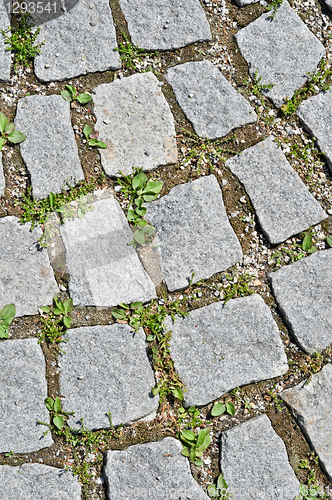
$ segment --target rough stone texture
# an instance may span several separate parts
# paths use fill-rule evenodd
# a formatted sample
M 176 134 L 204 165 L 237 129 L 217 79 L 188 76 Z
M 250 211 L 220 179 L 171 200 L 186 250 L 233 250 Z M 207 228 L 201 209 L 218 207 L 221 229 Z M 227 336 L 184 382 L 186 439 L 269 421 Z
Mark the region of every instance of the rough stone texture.
M 45 406 L 44 402 L 47 395 L 47 384 L 45 376 L 45 359 L 36 338 L 21 340 L 8 340 L 0 342 L 0 357 L 1 361 L 0 384 L 0 452 L 26 453 L 36 451 L 52 445 L 53 441 L 50 433 L 43 437 L 47 427 L 37 424 L 38 420 L 49 423 L 49 413 Z M 1 495 L 3 490 L 1 486 Z
M 182 47 L 200 41 L 208 41 L 212 40 L 210 28 L 203 9 L 200 4 L 199 0 L 183 0 L 179 3 L 178 0 L 158 0 L 151 2 L 148 0 L 120 0 L 120 5 L 128 24 L 129 31 L 133 44 L 147 50 L 170 50 Z
M 310 380 L 302 383 L 297 386 L 282 392 L 281 397 L 291 408 L 295 417 L 312 447 L 316 452 L 319 458 L 320 462 L 330 481 L 332 481 L 332 414 L 331 410 L 332 406 L 332 365 L 325 365 L 319 373 L 313 375 Z
M 172 330 L 171 347 L 171 352 L 175 367 L 181 379 L 185 383 L 187 390 L 184 394 L 186 406 L 197 405 L 202 407 L 236 387 L 276 377 L 286 373 L 288 369 L 287 360 L 279 334 L 278 328 L 272 317 L 270 310 L 259 295 L 253 295 L 244 298 L 229 300 L 225 306 L 220 302 L 194 310 L 185 319 L 177 319 L 173 325 L 170 318 L 167 318 L 166 328 Z
M 210 139 L 216 139 L 224 136 L 234 129 L 257 121 L 257 116 L 250 104 L 239 94 L 215 66 L 209 60 L 198 62 L 190 62 L 170 68 L 166 74 L 166 78 L 172 87 L 178 102 L 187 117 L 191 121 L 196 132 L 199 136 Z
M 283 442 L 273 429 L 269 419 L 265 414 L 237 426 L 223 433 L 221 444 L 221 469 L 229 488 L 228 492 L 233 494 L 235 498 L 243 500 L 294 500 L 295 496 L 299 494 L 299 483 L 294 472 L 289 463 L 285 446 Z
M 278 107 L 283 106 L 285 97 L 291 98 L 295 90 L 303 86 L 308 78 L 307 72 L 313 73 L 317 69 L 317 65 L 322 57 L 325 56 L 325 47 L 305 25 L 286 0 L 282 4 L 277 10 L 273 20 L 270 12 L 264 13 L 256 20 L 238 32 L 235 37 L 242 55 L 248 63 L 251 78 L 257 70 L 258 77 L 262 77 L 260 84 L 274 84 L 273 88 L 262 92 Z
M 250 198 L 262 229 L 270 243 L 275 244 L 281 243 L 291 236 L 299 233 L 327 218 L 327 215 L 320 205 L 309 192 L 297 173 L 293 170 L 282 151 L 274 141 L 273 136 L 269 136 L 268 138 L 226 161 L 226 165 L 244 186 Z
M 9 303 L 14 303 L 16 307 L 16 316 L 33 315 L 38 313 L 38 308 L 52 303 L 54 295 L 58 294 L 58 289 L 48 257 L 46 248 L 41 249 L 37 241 L 42 235 L 41 229 L 37 227 L 31 232 L 29 224 L 21 225 L 15 216 L 5 217 L 0 219 L 0 309 L 5 305 Z
M 125 216 L 116 200 L 112 199 L 104 199 L 94 203 L 94 211 L 89 212 L 81 219 L 68 220 L 59 228 L 66 250 L 66 264 L 69 275 L 69 291 L 75 305 L 90 306 L 112 307 L 122 302 L 129 303 L 136 301 L 147 302 L 156 296 L 155 287 L 145 271 L 133 246 L 127 244 L 133 242 L 133 236 Z
M 4 82 L 9 81 L 10 77 L 11 61 L 11 53 L 8 49 L 8 45 L 5 44 L 5 39 L 3 35 L 0 35 L 0 81 Z M 0 31 L 5 30 L 6 32 L 10 25 L 10 21 L 8 13 L 6 6 L 6 2 L 1 2 L 0 7 Z
M 0 467 L 1 498 L 8 500 L 81 500 L 81 487 L 77 477 L 73 476 L 71 472 L 41 464 L 33 463 L 29 464 L 27 463 L 17 467 L 4 465 Z
M 327 7 L 332 11 L 332 0 L 323 0 Z
M 37 78 L 44 82 L 64 80 L 84 74 L 120 69 L 121 65 L 118 52 L 114 50 L 117 46 L 115 28 L 108 0 L 80 0 L 76 6 L 61 16 L 42 25 L 37 41 L 45 41 L 40 54 L 34 60 L 34 68 Z
M 146 219 L 157 228 L 157 244 L 162 244 L 159 248 L 161 255 L 161 268 L 164 273 L 167 286 L 170 291 L 178 290 L 187 287 L 193 273 L 195 273 L 193 282 L 208 278 L 218 272 L 224 271 L 240 260 L 242 256 L 242 250 L 239 242 L 228 220 L 223 201 L 221 189 L 215 177 L 211 175 L 186 184 L 179 185 L 171 189 L 169 194 L 153 202 L 149 203 L 147 208 Z
M 310 354 L 326 349 L 332 342 L 332 249 L 317 252 L 312 255 L 290 265 L 283 267 L 270 275 L 274 294 L 285 321 L 301 348 Z
M 258 1 L 260 0 L 235 0 L 235 3 L 240 7 L 242 7 L 256 3 L 260 2 Z
M 109 148 L 100 150 L 101 160 L 105 172 L 111 176 L 119 175 L 119 170 L 127 175 L 133 172 L 133 166 L 140 167 L 146 170 L 177 162 L 178 156 L 175 134 L 174 120 L 168 104 L 161 90 L 160 83 L 151 72 L 142 74 L 136 74 L 126 78 L 116 80 L 109 84 L 102 84 L 95 89 L 94 99 L 94 111 L 97 118 L 96 127 L 99 132 L 99 138 L 107 144 Z
M 15 120 L 16 128 L 27 135 L 27 139 L 21 143 L 20 148 L 23 160 L 27 167 L 32 186 L 32 193 L 35 199 L 47 198 L 50 192 L 57 193 L 61 192 L 66 184 L 74 185 L 79 180 L 84 180 L 84 175 L 78 155 L 78 149 L 71 123 L 70 104 L 59 95 L 44 96 L 36 95 L 23 98 L 18 101 L 17 112 Z
M 160 441 L 131 446 L 125 450 L 117 451 L 110 450 L 106 452 L 106 462 L 103 472 L 107 487 L 107 498 L 111 500 L 115 499 L 150 500 L 199 500 L 205 500 L 209 498 L 197 483 L 192 476 L 188 460 L 181 454 L 182 446 L 179 441 L 171 437 L 167 437 Z
M 0 198 L 4 196 L 5 188 L 5 178 L 3 173 L 2 156 L 0 153 Z

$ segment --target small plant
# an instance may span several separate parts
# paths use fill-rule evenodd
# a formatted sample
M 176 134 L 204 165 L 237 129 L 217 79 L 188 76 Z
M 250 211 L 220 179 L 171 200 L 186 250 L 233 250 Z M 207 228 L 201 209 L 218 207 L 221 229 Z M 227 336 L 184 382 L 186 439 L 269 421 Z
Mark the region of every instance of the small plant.
M 98 140 L 99 132 L 100 131 L 92 131 L 92 130 L 89 125 L 86 124 L 84 127 L 83 132 L 87 142 L 87 147 L 97 147 L 105 149 L 108 146 L 103 142 Z
M 73 414 L 72 412 L 68 413 L 63 410 L 61 406 L 61 401 L 59 397 L 53 398 L 49 397 L 45 399 L 45 404 L 47 408 L 52 414 L 52 422 L 57 429 L 61 430 L 63 427 L 65 422 L 68 418 L 68 416 Z
M 306 233 L 303 239 L 302 244 L 302 248 L 304 251 L 305 252 L 309 254 L 316 252 L 318 250 L 317 247 L 313 246 L 312 243 L 312 236 L 310 233 Z
M 268 394 L 274 403 L 274 404 L 278 411 L 282 411 L 283 409 L 283 405 L 282 407 L 283 402 L 277 395 L 276 384 L 274 387 L 267 391 Z
M 71 298 L 68 299 L 63 302 L 55 296 L 54 299 L 55 306 L 52 311 L 52 309 L 48 307 L 42 307 L 41 310 L 46 313 L 48 314 L 52 314 L 56 316 L 60 316 L 60 320 L 63 321 L 64 324 L 66 328 L 70 328 L 71 319 L 69 316 L 69 314 L 73 308 L 73 302 Z
M 89 212 L 95 209 L 94 205 L 92 204 L 93 198 L 89 195 L 84 195 L 72 201 L 68 204 L 61 206 L 56 211 L 61 214 L 63 221 L 73 218 L 77 218 L 81 219 Z M 54 207 L 55 201 L 55 195 L 51 192 L 49 196 L 50 204 L 50 208 Z
M 332 236 L 328 235 L 326 238 L 326 242 L 328 246 L 332 248 Z
M 225 413 L 227 413 L 232 416 L 234 416 L 235 412 L 235 407 L 232 402 L 226 401 L 225 403 L 221 403 L 221 402 L 215 404 L 211 411 L 211 415 L 215 417 L 219 416 Z
M 184 423 L 189 427 L 195 428 L 202 425 L 202 422 L 200 418 L 200 413 L 198 409 L 194 406 L 190 406 L 187 410 L 181 406 L 178 410 L 178 420 L 180 424 Z
M 279 7 L 283 4 L 283 0 L 271 0 L 271 1 L 268 7 L 268 11 L 272 11 L 271 15 L 269 17 L 272 19 L 274 19 L 277 11 Z
M 200 430 L 198 434 L 195 434 L 195 432 L 188 430 L 183 430 L 179 433 L 179 437 L 184 447 L 182 451 L 182 455 L 189 457 L 192 462 L 198 467 L 202 466 L 204 462 L 200 459 L 203 455 L 204 450 L 210 445 L 211 437 L 210 439 L 209 428 Z
M 84 104 L 90 101 L 92 98 L 91 94 L 87 93 L 84 93 L 78 94 L 75 88 L 71 85 L 66 84 L 65 87 L 68 90 L 61 91 L 61 95 L 66 101 L 71 102 L 75 100 L 77 100 L 80 104 Z
M 258 71 L 256 70 L 251 78 L 251 83 L 246 79 L 244 79 L 244 84 L 248 86 L 250 89 L 252 94 L 253 94 L 260 98 L 263 96 L 260 94 L 264 91 L 272 89 L 272 88 L 276 85 L 271 83 L 269 84 L 261 84 L 262 76 L 258 77 Z
M 54 301 L 55 307 L 52 308 L 48 307 L 42 307 L 41 309 L 47 316 L 41 318 L 42 326 L 41 332 L 39 336 L 39 342 L 45 339 L 47 343 L 56 344 L 62 341 L 62 337 L 65 332 L 67 328 L 70 328 L 71 319 L 69 315 L 73 307 L 73 303 L 72 299 L 68 299 L 63 302 L 55 296 Z
M 0 141 L 0 152 L 7 141 L 8 141 L 14 144 L 17 144 L 22 142 L 26 139 L 26 135 L 16 130 L 14 123 L 10 123 L 8 118 L 4 114 L 0 112 L 0 130 L 1 134 Z
M 239 275 L 237 274 L 233 276 L 226 274 L 226 277 L 229 281 L 224 290 L 224 296 L 225 304 L 231 299 L 235 297 L 244 296 L 255 293 L 248 287 L 254 277 L 247 273 Z
M 14 304 L 6 304 L 0 311 L 0 339 L 9 337 L 8 332 L 8 330 L 9 326 L 15 317 L 16 313 L 16 308 Z
M 148 55 L 144 50 L 132 44 L 124 32 L 122 30 L 122 36 L 125 42 L 119 42 L 119 47 L 114 50 L 119 52 L 122 63 L 125 69 L 137 69 L 137 65 L 142 62 L 142 58 Z M 152 71 L 156 73 L 151 66 L 147 68 L 146 67 L 145 71 Z M 149 54 L 149 56 L 158 56 L 158 52 L 154 52 L 156 53 Z
M 112 316 L 121 322 L 127 323 L 131 326 L 136 330 L 140 327 L 140 316 L 143 311 L 143 306 L 142 302 L 133 302 L 130 306 L 124 303 L 120 303 L 118 308 L 112 310 Z
M 317 498 L 327 498 L 327 496 L 324 491 L 324 488 L 319 486 L 320 485 L 307 485 L 301 484 L 300 487 L 300 495 L 295 497 L 295 500 L 317 500 Z
M 209 485 L 207 488 L 208 493 L 211 498 L 218 498 L 221 500 L 228 500 L 230 496 L 230 494 L 226 491 L 228 490 L 228 486 L 222 474 L 221 473 L 218 477 L 217 481 L 217 485 Z

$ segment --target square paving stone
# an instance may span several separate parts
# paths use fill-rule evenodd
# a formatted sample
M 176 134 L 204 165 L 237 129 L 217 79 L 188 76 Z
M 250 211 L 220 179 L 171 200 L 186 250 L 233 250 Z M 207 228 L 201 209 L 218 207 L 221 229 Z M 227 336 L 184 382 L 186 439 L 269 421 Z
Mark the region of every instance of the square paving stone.
M 221 445 L 221 469 L 229 488 L 228 492 L 240 500 L 293 500 L 299 493 L 300 484 L 288 460 L 287 452 L 284 443 L 272 428 L 269 418 L 265 414 L 236 426 L 222 434 Z
M 301 20 L 286 0 L 282 4 L 277 10 L 274 18 L 271 17 L 272 11 L 267 12 L 234 35 L 242 55 L 249 65 L 250 76 L 254 78 L 256 70 L 261 85 L 274 84 L 273 88 L 262 91 L 277 107 L 282 107 L 285 98 L 291 98 L 295 90 L 303 86 L 308 79 L 307 72 L 314 73 L 321 58 L 325 56 L 325 49 L 323 45 Z
M 2 156 L 0 154 L 0 198 L 4 196 L 5 188 L 5 178 L 3 172 Z
M 235 90 L 231 84 L 211 62 L 206 60 L 199 62 L 190 62 L 170 68 L 166 74 L 166 78 L 172 87 L 178 102 L 184 113 L 192 123 L 196 133 L 203 138 L 216 139 L 224 136 L 234 129 L 257 121 L 257 116 L 254 110 L 246 100 Z
M 11 53 L 9 49 L 8 51 L 9 45 L 5 44 L 5 40 L 3 36 L 1 36 L 0 41 L 0 82 L 6 82 L 10 80 L 11 60 Z M 10 25 L 10 21 L 7 8 L 5 2 L 1 2 L 0 7 L 0 31 L 5 30 L 6 32 Z
M 186 46 L 199 41 L 210 41 L 212 38 L 209 25 L 202 7 L 198 0 L 156 0 L 152 2 L 148 0 L 120 0 L 120 5 L 127 21 L 132 43 L 146 50 L 170 50 Z
M 37 423 L 38 421 L 49 422 L 49 413 L 45 405 L 45 399 L 47 395 L 47 384 L 45 376 L 45 360 L 40 346 L 36 338 L 21 340 L 6 340 L 0 342 L 0 357 L 1 361 L 0 382 L 0 453 L 8 452 L 23 453 L 33 452 L 52 445 L 53 441 L 50 432 L 45 436 L 42 435 L 47 431 L 46 427 Z
M 66 264 L 69 275 L 69 291 L 75 305 L 109 307 L 115 306 L 122 302 L 127 303 L 138 301 L 146 302 L 156 297 L 156 291 L 154 285 L 145 271 L 131 242 L 133 241 L 133 236 L 125 216 L 116 200 L 112 199 L 104 199 L 94 203 L 94 210 L 88 213 L 81 219 L 67 220 L 64 225 L 60 226 L 60 233 L 66 249 Z
M 31 231 L 30 224 L 21 225 L 16 217 L 10 216 L 8 217 L 0 218 L 0 309 L 5 305 L 9 303 L 14 303 L 16 307 L 16 316 L 21 316 L 38 314 L 38 308 L 52 303 L 54 295 L 59 292 L 49 260 L 46 248 L 41 248 L 36 241 L 43 235 L 41 230 L 38 226 Z
M 324 366 L 320 372 L 311 376 L 310 381 L 305 381 L 298 385 L 281 393 L 281 397 L 291 409 L 297 421 L 310 444 L 317 454 L 323 469 L 327 475 L 330 481 L 332 481 L 332 382 L 332 365 L 330 364 Z
M 158 249 L 161 253 L 161 266 L 168 289 L 174 291 L 187 287 L 194 273 L 193 282 L 208 278 L 214 274 L 225 270 L 232 266 L 242 258 L 242 250 L 239 242 L 230 224 L 224 207 L 221 189 L 215 177 L 211 175 L 186 184 L 182 184 L 172 188 L 168 195 L 148 204 L 146 218 L 157 230 L 157 243 L 161 245 Z
M 27 135 L 27 139 L 19 145 L 23 160 L 26 165 L 31 180 L 33 197 L 37 199 L 47 198 L 50 192 L 60 193 L 66 184 L 74 185 L 80 180 L 85 179 L 78 155 L 78 149 L 71 123 L 70 104 L 59 95 L 44 96 L 36 95 L 19 99 L 15 121 L 16 128 Z
M 185 383 L 187 390 L 184 394 L 184 401 L 186 406 L 203 406 L 213 401 L 236 387 L 276 377 L 285 374 L 288 369 L 287 360 L 277 326 L 268 307 L 260 296 L 255 294 L 244 298 L 229 300 L 224 307 L 223 302 L 219 302 L 194 310 L 186 318 L 178 319 L 172 324 L 171 318 L 167 318 L 166 327 L 172 331 L 172 337 L 170 343 L 171 354 L 176 370 L 179 374 L 181 380 Z
M 324 350 L 332 343 L 332 249 L 317 252 L 290 265 L 284 266 L 277 271 L 270 274 L 274 294 L 285 322 L 301 348 L 310 354 Z
M 106 326 L 85 327 L 67 331 L 64 339 L 68 341 L 62 345 L 64 351 L 61 355 L 60 383 L 61 393 L 65 398 L 63 402 L 63 407 L 67 412 L 72 411 L 76 414 L 70 417 L 68 423 L 73 428 L 79 428 L 81 417 L 88 429 L 110 428 L 108 412 L 111 413 L 113 425 L 128 424 L 136 420 L 148 417 L 158 409 L 159 403 L 159 398 L 152 395 L 152 389 L 155 385 L 154 374 L 148 358 L 145 335 L 142 329 L 135 333 L 128 325 L 114 324 Z
M 270 243 L 275 244 L 281 243 L 290 237 L 303 231 L 327 218 L 327 215 L 319 203 L 310 193 L 298 175 L 292 168 L 283 152 L 274 141 L 273 135 L 226 161 L 226 165 L 243 185 L 252 203 L 261 228 Z
M 111 83 L 98 86 L 94 92 L 94 111 L 97 119 L 96 128 L 99 132 L 99 138 L 108 145 L 107 149 L 100 149 L 101 161 L 106 174 L 113 176 L 119 175 L 120 171 L 127 175 L 133 173 L 133 166 L 142 168 L 146 171 L 162 165 L 177 163 L 178 156 L 175 132 L 174 120 L 168 104 L 161 90 L 160 83 L 152 72 L 142 74 L 136 74 L 126 78 L 116 80 Z
M 182 446 L 179 441 L 171 437 L 167 437 L 160 441 L 131 446 L 125 450 L 117 451 L 110 450 L 106 452 L 105 466 L 103 472 L 107 487 L 107 498 L 111 500 L 115 499 L 132 500 L 208 500 L 209 498 L 191 475 L 188 459 L 181 455 Z

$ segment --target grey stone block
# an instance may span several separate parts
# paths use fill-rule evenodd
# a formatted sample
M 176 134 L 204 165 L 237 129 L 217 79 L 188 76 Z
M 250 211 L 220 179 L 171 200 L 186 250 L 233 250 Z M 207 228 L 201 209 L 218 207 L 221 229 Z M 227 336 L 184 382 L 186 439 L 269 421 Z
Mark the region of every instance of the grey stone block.
M 5 190 L 5 178 L 3 172 L 2 155 L 1 153 L 0 155 L 0 198 L 4 196 Z
M 254 208 L 262 230 L 271 244 L 281 243 L 291 236 L 299 233 L 327 218 L 327 215 L 321 206 L 309 192 L 297 173 L 293 170 L 282 151 L 273 140 L 273 135 L 226 161 L 226 165 L 244 186 Z
M 166 78 L 172 87 L 178 102 L 186 116 L 192 123 L 196 133 L 200 136 L 214 139 L 226 136 L 231 130 L 257 121 L 257 116 L 254 110 L 246 100 L 235 90 L 231 84 L 210 61 L 205 60 L 200 62 L 190 62 L 170 68 L 166 74 Z
M 332 11 L 332 0 L 323 0 L 323 1 L 330 10 Z
M 108 145 L 107 149 L 100 149 L 101 161 L 105 172 L 111 176 L 119 175 L 119 170 L 126 175 L 133 173 L 133 166 L 149 170 L 162 165 L 177 163 L 178 155 L 175 134 L 174 120 L 168 104 L 162 92 L 157 78 L 151 72 L 142 74 L 136 74 L 126 78 L 116 80 L 109 84 L 102 84 L 95 89 L 94 99 L 94 111 L 97 119 L 96 128 L 99 132 L 99 138 Z
M 332 414 L 331 410 L 332 406 L 332 365 L 329 364 L 324 366 L 320 372 L 312 376 L 309 382 L 305 381 L 297 386 L 282 392 L 281 397 L 291 408 L 294 415 L 311 446 L 316 452 L 319 458 L 320 462 L 330 481 L 332 481 Z
M 153 2 L 149 2 L 149 0 L 120 0 L 120 5 L 128 24 L 129 31 L 133 44 L 138 46 L 146 50 L 170 50 L 182 47 L 200 41 L 209 41 L 212 39 L 209 25 L 203 9 L 200 4 L 199 0 L 183 0 L 179 2 L 176 0 L 160 0 Z
M 117 47 L 116 34 L 111 11 L 107 0 L 80 0 L 75 7 L 57 18 L 42 25 L 37 41 L 46 41 L 41 50 L 41 54 L 34 59 L 34 68 L 37 78 L 43 82 L 60 81 L 85 74 L 119 69 L 121 65 L 118 52 L 114 51 Z
M 271 17 L 271 11 L 263 14 L 257 19 L 238 32 L 235 37 L 241 53 L 248 64 L 251 77 L 257 72 L 257 76 L 262 78 L 260 84 L 274 84 L 272 89 L 262 91 L 278 108 L 284 104 L 284 98 L 291 98 L 295 90 L 303 86 L 308 79 L 307 72 L 314 73 L 321 58 L 325 56 L 325 49 L 323 45 L 302 21 L 286 0 L 282 4 L 277 10 L 274 18 Z
M 0 473 L 1 495 L 6 500 L 81 500 L 81 487 L 77 477 L 76 477 L 69 471 L 41 464 L 33 463 L 29 464 L 27 463 L 17 467 L 4 465 L 0 466 Z
M 0 342 L 0 357 L 1 361 L 0 382 L 0 412 L 1 416 L 0 439 L 0 452 L 30 453 L 52 445 L 53 441 L 50 432 L 44 438 L 43 434 L 48 430 L 37 421 L 49 422 L 49 413 L 44 403 L 47 393 L 47 384 L 45 376 L 45 360 L 41 348 L 36 338 L 22 340 L 6 340 Z
M 211 175 L 186 184 L 179 185 L 171 189 L 170 193 L 159 199 L 148 204 L 147 208 L 146 219 L 157 228 L 157 239 L 156 243 L 161 245 L 158 249 L 161 253 L 161 268 L 164 273 L 167 286 L 170 291 L 178 290 L 187 287 L 194 272 L 193 282 L 208 278 L 218 272 L 224 271 L 240 260 L 242 256 L 242 250 L 239 242 L 230 224 L 224 207 L 221 189 L 215 177 Z
M 61 393 L 65 396 L 63 406 L 66 411 L 74 411 L 75 415 L 70 417 L 68 423 L 73 428 L 80 428 L 80 418 L 83 418 L 85 426 L 90 429 L 110 428 L 108 412 L 111 412 L 113 425 L 128 424 L 134 421 L 148 416 L 158 409 L 159 398 L 152 395 L 151 391 L 155 384 L 153 371 L 148 358 L 144 331 L 140 329 L 136 334 L 128 325 L 115 324 L 113 325 L 78 328 L 74 330 L 68 330 L 64 338 L 67 342 L 62 345 L 60 380 Z
M 310 354 L 324 350 L 332 343 L 332 309 L 331 305 L 332 283 L 332 249 L 317 252 L 312 255 L 290 265 L 284 266 L 270 275 L 274 294 L 285 321 L 301 348 Z
M 9 81 L 10 77 L 11 61 L 11 53 L 9 49 L 8 51 L 9 46 L 5 43 L 5 39 L 3 35 L 1 35 L 0 40 L 0 81 L 5 82 Z M 10 21 L 7 8 L 6 6 L 6 2 L 1 2 L 0 7 L 0 31 L 5 30 L 6 32 L 10 25 Z
M 85 179 L 78 155 L 78 149 L 72 127 L 70 113 L 70 104 L 59 95 L 44 96 L 36 95 L 23 98 L 18 101 L 17 112 L 15 120 L 16 128 L 27 135 L 27 139 L 21 143 L 20 148 L 23 160 L 26 165 L 31 180 L 33 197 L 37 199 L 47 198 L 50 192 L 57 193 L 61 192 L 66 184 L 75 185 L 77 181 Z
M 269 418 L 265 414 L 237 426 L 223 433 L 221 444 L 221 470 L 229 487 L 228 492 L 233 494 L 235 498 L 243 500 L 265 500 L 269 499 L 284 500 L 293 500 L 299 493 L 300 484 L 294 472 L 289 463 L 285 445 L 281 439 L 272 428 Z
M 0 218 L 0 309 L 5 305 L 9 303 L 14 303 L 16 307 L 16 316 L 33 315 L 38 313 L 38 308 L 52 303 L 54 295 L 58 294 L 58 289 L 49 260 L 46 249 L 40 247 L 37 241 L 42 235 L 41 229 L 37 227 L 32 231 L 30 231 L 30 224 L 21 225 L 16 217 L 11 216 L 9 217 Z
M 276 377 L 285 374 L 288 369 L 287 360 L 277 326 L 268 307 L 260 296 L 256 295 L 231 300 L 224 306 L 221 301 L 192 311 L 186 318 L 177 319 L 173 325 L 171 319 L 167 317 L 166 328 L 172 330 L 172 337 L 170 342 L 171 352 L 175 367 L 181 379 L 185 383 L 187 390 L 184 394 L 184 401 L 186 406 L 196 405 L 203 406 L 211 402 L 236 387 Z
M 119 498 L 137 500 L 174 500 L 208 500 L 208 497 L 194 479 L 191 474 L 189 463 L 187 459 L 181 455 L 182 446 L 179 441 L 171 437 L 167 437 L 160 441 L 131 446 L 125 450 L 117 451 L 110 450 L 106 452 L 106 459 L 103 473 L 107 487 L 107 498 L 111 500 Z

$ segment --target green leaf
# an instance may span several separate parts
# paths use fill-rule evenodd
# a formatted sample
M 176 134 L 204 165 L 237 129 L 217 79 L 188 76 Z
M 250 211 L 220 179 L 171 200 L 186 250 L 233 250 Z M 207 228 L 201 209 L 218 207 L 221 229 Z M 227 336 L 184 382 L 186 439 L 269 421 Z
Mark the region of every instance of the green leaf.
M 307 233 L 304 238 L 302 244 L 302 248 L 304 251 L 308 251 L 311 247 L 312 245 L 312 235 L 309 233 Z
M 0 339 L 3 338 L 9 338 L 9 336 L 8 331 L 6 327 L 0 324 Z
M 129 305 L 128 305 L 125 303 L 120 303 L 117 305 L 123 309 L 128 310 L 130 309 Z
M 49 411 L 53 411 L 54 406 L 54 402 L 53 398 L 49 397 L 45 399 L 45 404 L 47 408 Z
M 12 143 L 17 144 L 23 142 L 26 138 L 27 136 L 19 131 L 13 130 L 9 135 L 8 133 L 7 139 Z
M 63 322 L 66 328 L 70 328 L 71 320 L 72 319 L 67 316 L 66 315 L 63 319 Z
M 123 320 L 126 319 L 126 315 L 124 311 L 119 309 L 117 309 L 112 311 L 112 316 L 116 318 L 117 319 Z
M 131 316 L 133 317 L 130 317 L 129 321 L 129 325 L 136 329 L 136 327 L 137 329 L 139 325 L 139 321 L 138 318 Z
M 40 308 L 43 312 L 48 313 L 52 310 L 48 307 L 46 306 L 45 306 Z
M 62 91 L 61 90 L 61 95 L 66 101 L 71 102 L 72 100 L 71 94 L 66 90 Z
M 54 208 L 55 200 L 55 196 L 53 192 L 52 191 L 49 195 L 49 201 L 51 210 L 52 209 Z
M 5 131 L 5 133 L 8 134 L 12 132 L 15 128 L 15 127 L 14 123 L 10 123 L 6 126 Z
M 61 401 L 59 397 L 56 397 L 54 401 L 54 412 L 58 413 L 61 409 Z
M 212 408 L 211 413 L 212 416 L 219 416 L 226 412 L 226 407 L 224 403 L 219 402 Z
M 318 249 L 314 246 L 313 246 L 306 252 L 310 254 L 316 252 Z
M 201 460 L 195 460 L 194 463 L 196 467 L 201 467 L 203 465 L 203 461 Z
M 135 210 L 129 209 L 127 215 L 128 222 L 129 221 L 135 221 L 137 217 L 134 211 Z
M 59 315 L 63 314 L 63 310 L 59 309 L 61 308 L 55 307 L 57 308 L 54 308 L 53 312 L 55 315 Z
M 189 455 L 190 460 L 194 462 L 196 459 L 196 455 L 195 450 L 191 449 Z
M 133 302 L 131 305 L 131 309 L 136 309 L 142 307 L 143 303 L 141 302 Z
M 226 489 L 227 491 L 228 487 L 228 486 L 223 476 L 223 474 L 220 474 L 217 481 L 217 487 L 219 490 Z
M 147 337 L 147 341 L 149 342 L 154 340 L 155 339 L 155 335 L 150 335 Z
M 139 227 L 144 228 L 147 224 L 148 223 L 144 220 L 142 219 L 138 221 L 137 224 Z
M 190 453 L 188 448 L 183 448 L 181 454 L 187 457 L 189 457 L 189 455 Z
M 329 234 L 326 238 L 326 243 L 327 241 L 328 246 L 332 248 L 332 238 Z
M 208 493 L 210 497 L 214 498 L 218 498 L 219 496 L 219 495 L 215 486 L 216 485 L 208 485 L 207 490 Z
M 92 131 L 92 130 L 89 125 L 86 124 L 83 129 L 83 133 L 85 136 L 87 140 L 88 140 Z
M 159 181 L 155 181 L 149 180 L 143 191 L 143 194 L 148 194 L 146 195 L 153 194 L 159 194 L 162 188 L 163 184 L 163 183 Z
M 233 416 L 235 413 L 235 409 L 234 405 L 230 402 L 226 402 L 226 407 L 227 413 Z
M 300 487 L 300 494 L 305 497 L 308 495 L 308 486 L 301 484 Z
M 172 386 L 171 391 L 173 395 L 176 399 L 183 400 L 183 398 L 184 398 L 182 389 L 178 387 L 173 387 Z
M 204 429 L 199 432 L 196 444 L 197 449 L 202 447 L 204 442 L 207 435 L 209 435 L 209 429 Z
M 2 137 L 0 139 L 0 151 L 1 151 L 6 141 L 6 138 Z
M 70 298 L 68 299 L 63 303 L 65 312 L 67 313 L 71 312 L 71 311 L 73 308 L 73 300 Z
M 71 85 L 67 84 L 66 86 L 65 84 L 65 87 L 70 95 L 71 95 L 71 99 L 74 100 L 76 98 L 77 92 L 75 88 Z
M 9 121 L 7 117 L 1 112 L 0 113 L 0 132 L 2 133 L 4 132 L 6 128 L 9 123 Z
M 62 416 L 57 415 L 53 417 L 53 424 L 60 430 L 62 429 L 64 424 L 64 420 Z
M 16 312 L 16 308 L 14 304 L 6 304 L 0 311 L 0 318 L 6 326 L 10 326 L 9 325 L 13 320 L 15 317 Z
M 140 173 L 134 176 L 132 182 L 132 186 L 134 190 L 136 190 L 140 188 L 142 189 L 146 184 L 147 179 L 146 175 L 142 172 L 140 172 Z
M 153 235 L 156 231 L 155 227 L 154 227 L 150 225 L 146 225 L 144 229 L 144 231 L 147 237 L 149 237 Z
M 87 93 L 82 93 L 77 97 L 77 101 L 82 104 L 84 104 L 90 101 L 92 98 L 91 94 Z
M 149 202 L 154 200 L 159 196 L 157 195 L 143 195 L 143 197 L 144 201 Z
M 90 145 L 88 146 L 102 148 L 104 149 L 107 148 L 107 144 L 106 144 L 103 142 L 96 139 L 89 139 L 88 144 Z
M 135 241 L 141 245 L 143 245 L 145 242 L 145 236 L 143 232 L 138 230 L 135 230 L 133 234 Z
M 193 431 L 187 430 L 183 430 L 181 433 L 181 438 L 183 437 L 185 440 L 190 441 L 195 441 L 196 437 L 195 433 Z
M 143 217 L 146 213 L 147 210 L 146 207 L 141 207 L 143 208 L 136 208 L 135 212 L 140 216 Z

